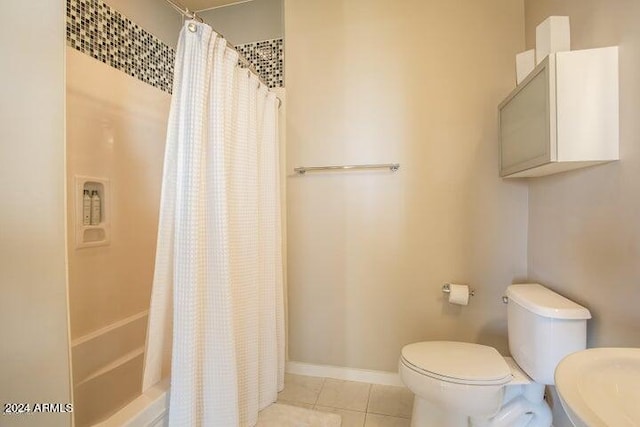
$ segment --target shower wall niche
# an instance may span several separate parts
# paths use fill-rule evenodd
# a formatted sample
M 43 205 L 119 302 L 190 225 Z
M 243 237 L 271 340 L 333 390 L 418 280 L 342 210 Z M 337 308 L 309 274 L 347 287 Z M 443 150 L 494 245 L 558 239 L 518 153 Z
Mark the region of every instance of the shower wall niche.
M 110 188 L 110 180 L 106 178 L 100 178 L 84 176 L 75 176 L 76 189 L 75 190 L 75 233 L 76 237 L 75 244 L 76 248 L 83 248 L 109 245 L 110 241 L 110 222 L 111 216 L 109 210 L 111 205 Z M 89 221 L 84 220 L 86 215 L 84 195 L 85 189 L 90 196 L 97 193 L 99 199 L 97 221 L 93 202 L 89 207 Z

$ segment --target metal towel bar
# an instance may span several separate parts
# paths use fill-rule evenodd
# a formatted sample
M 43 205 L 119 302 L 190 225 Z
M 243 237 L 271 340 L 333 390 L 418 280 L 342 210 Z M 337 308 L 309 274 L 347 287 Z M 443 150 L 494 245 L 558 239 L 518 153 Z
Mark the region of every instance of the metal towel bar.
M 401 166 L 397 163 L 391 163 L 387 164 L 374 164 L 352 165 L 319 166 L 307 167 L 298 167 L 293 170 L 299 175 L 303 175 L 307 172 L 321 171 L 334 170 L 351 170 L 374 169 L 388 169 L 393 172 L 396 172 Z

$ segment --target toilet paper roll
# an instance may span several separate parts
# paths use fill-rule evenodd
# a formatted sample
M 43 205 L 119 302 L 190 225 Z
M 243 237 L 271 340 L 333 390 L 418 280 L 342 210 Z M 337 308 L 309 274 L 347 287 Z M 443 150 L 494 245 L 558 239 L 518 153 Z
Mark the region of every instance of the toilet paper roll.
M 466 285 L 450 284 L 449 303 L 451 304 L 464 305 L 464 306 L 468 305 L 469 299 L 469 287 Z

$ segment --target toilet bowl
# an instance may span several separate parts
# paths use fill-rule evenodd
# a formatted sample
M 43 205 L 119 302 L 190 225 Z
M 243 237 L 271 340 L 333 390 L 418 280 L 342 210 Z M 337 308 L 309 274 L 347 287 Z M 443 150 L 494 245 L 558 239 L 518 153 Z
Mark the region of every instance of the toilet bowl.
M 512 358 L 502 356 L 492 347 L 469 343 L 435 341 L 410 344 L 404 348 L 399 362 L 399 372 L 404 384 L 415 394 L 412 427 L 466 427 L 470 425 L 476 427 L 526 427 L 549 426 L 551 422 L 551 410 L 544 400 L 544 385 L 533 382 L 518 366 Z M 426 360 L 420 356 L 437 357 L 438 361 Z M 429 366 L 435 373 L 419 366 Z M 465 365 L 468 361 L 473 361 L 472 366 Z
M 439 426 L 458 427 L 467 426 L 469 417 L 488 418 L 496 414 L 500 408 L 504 397 L 504 385 L 512 379 L 509 367 L 497 351 L 491 347 L 461 342 L 434 341 L 416 343 L 403 347 L 399 365 L 400 376 L 407 387 L 415 394 L 412 426 Z M 466 363 L 470 359 L 474 363 Z
M 492 347 L 471 343 L 448 341 L 428 341 L 409 344 L 402 349 L 399 365 L 399 374 L 404 383 L 415 394 L 411 427 L 550 427 L 552 419 L 551 411 L 544 398 L 545 385 L 553 385 L 553 373 L 559 361 L 568 354 L 586 348 L 586 319 L 591 317 L 588 310 L 538 284 L 510 285 L 507 290 L 509 345 L 513 358 L 503 357 Z

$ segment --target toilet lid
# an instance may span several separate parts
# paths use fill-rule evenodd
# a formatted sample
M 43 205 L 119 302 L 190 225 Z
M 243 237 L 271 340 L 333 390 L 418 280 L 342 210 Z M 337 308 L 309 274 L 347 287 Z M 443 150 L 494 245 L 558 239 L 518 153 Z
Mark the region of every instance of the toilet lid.
M 402 348 L 402 358 L 418 370 L 444 380 L 473 384 L 504 384 L 511 379 L 510 369 L 503 357 L 492 347 L 471 343 L 443 341 L 429 341 L 410 344 Z

